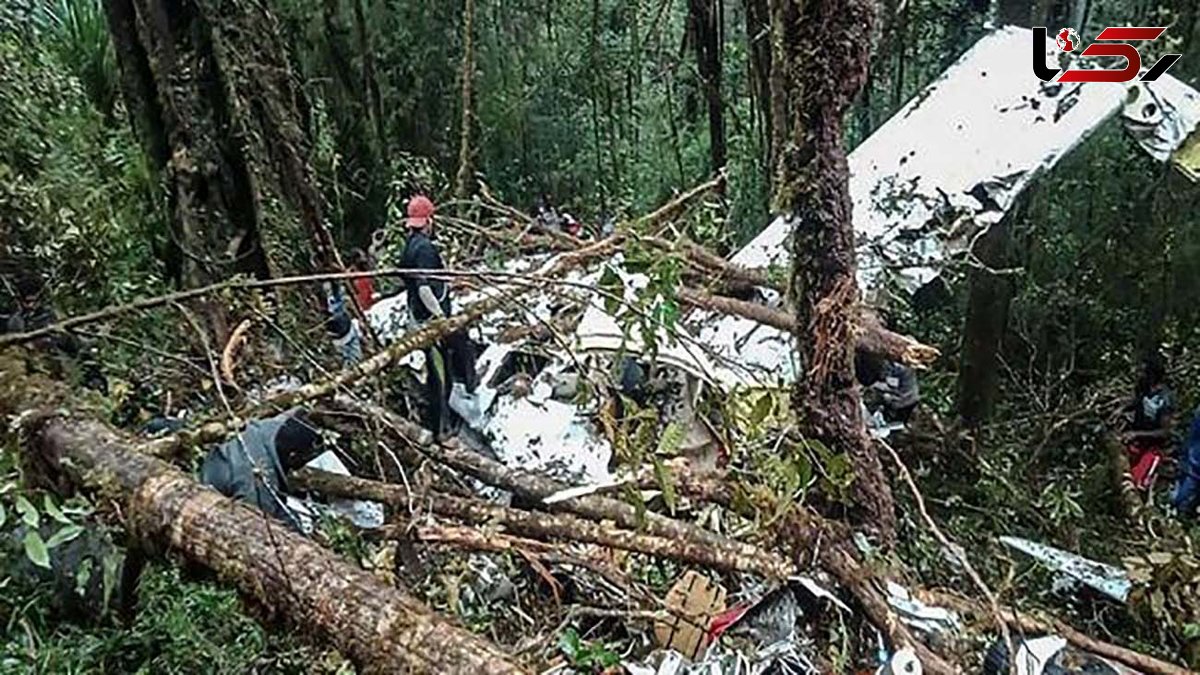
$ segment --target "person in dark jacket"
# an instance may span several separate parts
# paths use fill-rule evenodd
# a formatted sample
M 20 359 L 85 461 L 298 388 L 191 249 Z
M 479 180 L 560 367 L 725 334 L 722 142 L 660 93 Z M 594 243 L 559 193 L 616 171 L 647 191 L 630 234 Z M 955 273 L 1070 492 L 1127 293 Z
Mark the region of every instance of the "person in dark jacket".
M 464 330 L 459 330 L 425 350 L 426 372 L 425 393 L 426 403 L 425 426 L 441 441 L 446 441 L 453 436 L 454 417 L 449 405 L 452 379 L 463 381 L 469 391 L 475 391 L 476 380 L 474 348 Z M 435 206 L 426 196 L 419 195 L 411 199 L 407 207 L 407 222 L 409 233 L 401 263 L 402 269 L 427 270 L 433 273 L 446 269 L 439 250 L 432 240 Z M 452 315 L 448 283 L 434 274 L 409 273 L 404 276 L 409 314 L 415 326 Z
M 299 521 L 286 504 L 287 472 L 301 466 L 320 452 L 321 436 L 301 409 L 293 409 L 274 417 L 252 421 L 235 437 L 209 452 L 201 467 L 200 480 L 223 495 L 257 507 L 300 532 Z
M 1167 383 L 1166 369 L 1161 356 L 1152 355 L 1146 361 L 1142 375 L 1136 385 L 1134 399 L 1131 404 L 1133 409 L 1133 419 L 1128 431 L 1123 436 L 1129 458 L 1133 483 L 1139 489 L 1147 491 L 1152 484 L 1158 468 L 1171 442 L 1175 403 L 1173 394 Z

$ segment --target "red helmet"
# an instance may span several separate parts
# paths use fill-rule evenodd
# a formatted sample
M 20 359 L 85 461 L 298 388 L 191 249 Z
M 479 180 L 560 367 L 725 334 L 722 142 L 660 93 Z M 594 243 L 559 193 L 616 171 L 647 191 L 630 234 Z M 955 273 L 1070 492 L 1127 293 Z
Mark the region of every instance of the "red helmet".
M 425 195 L 417 195 L 408 202 L 407 209 L 407 219 L 408 227 L 416 229 L 425 227 L 429 222 L 435 212 L 435 206 Z

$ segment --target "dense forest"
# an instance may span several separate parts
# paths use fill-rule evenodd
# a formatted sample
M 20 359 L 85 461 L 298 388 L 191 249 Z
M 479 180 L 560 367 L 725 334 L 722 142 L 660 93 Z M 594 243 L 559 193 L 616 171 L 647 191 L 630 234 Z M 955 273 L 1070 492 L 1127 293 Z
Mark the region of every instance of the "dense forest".
M 0 336 L 0 673 L 276 673 L 417 672 L 752 673 L 839 672 L 1185 673 L 1200 669 L 1200 556 L 1194 542 L 1200 468 L 1200 130 L 1200 8 L 1195 0 L 460 0 L 10 0 L 0 3 Z M 1158 82 L 1040 83 L 1029 66 L 1029 36 L 1071 64 L 1065 26 L 1090 44 L 1105 26 L 1166 26 L 1162 37 L 1137 43 L 1144 71 L 1165 55 L 1183 55 Z

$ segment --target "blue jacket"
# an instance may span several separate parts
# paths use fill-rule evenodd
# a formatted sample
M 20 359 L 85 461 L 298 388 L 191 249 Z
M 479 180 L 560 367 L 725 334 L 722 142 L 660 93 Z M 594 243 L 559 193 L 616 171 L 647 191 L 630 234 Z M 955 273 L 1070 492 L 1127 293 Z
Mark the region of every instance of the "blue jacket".
M 1182 457 L 1183 469 L 1194 478 L 1200 479 L 1200 408 L 1198 408 L 1192 420 L 1183 448 Z

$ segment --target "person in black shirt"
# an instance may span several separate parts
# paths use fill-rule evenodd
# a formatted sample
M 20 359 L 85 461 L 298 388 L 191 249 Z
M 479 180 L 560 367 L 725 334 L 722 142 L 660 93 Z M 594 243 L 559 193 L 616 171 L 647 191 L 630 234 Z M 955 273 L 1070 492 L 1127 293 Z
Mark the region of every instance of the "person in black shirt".
M 464 331 L 460 330 L 449 336 L 445 340 L 426 349 L 426 404 L 425 425 L 439 441 L 447 441 L 453 434 L 452 412 L 449 407 L 451 378 L 456 378 L 464 382 L 469 390 L 475 390 L 475 376 L 474 350 Z M 438 271 L 446 269 L 440 254 L 431 238 L 435 206 L 426 196 L 418 195 L 408 202 L 407 221 L 409 233 L 400 265 L 405 269 Z M 404 274 L 409 314 L 414 326 L 450 316 L 451 308 L 448 283 L 444 279 L 420 273 Z
M 1145 363 L 1143 374 L 1136 385 L 1134 399 L 1131 404 L 1133 409 L 1133 419 L 1129 429 L 1123 436 L 1129 458 L 1134 485 L 1141 490 L 1148 490 L 1153 482 L 1157 469 L 1171 444 L 1174 424 L 1174 396 L 1167 383 L 1166 369 L 1161 356 L 1154 354 Z

